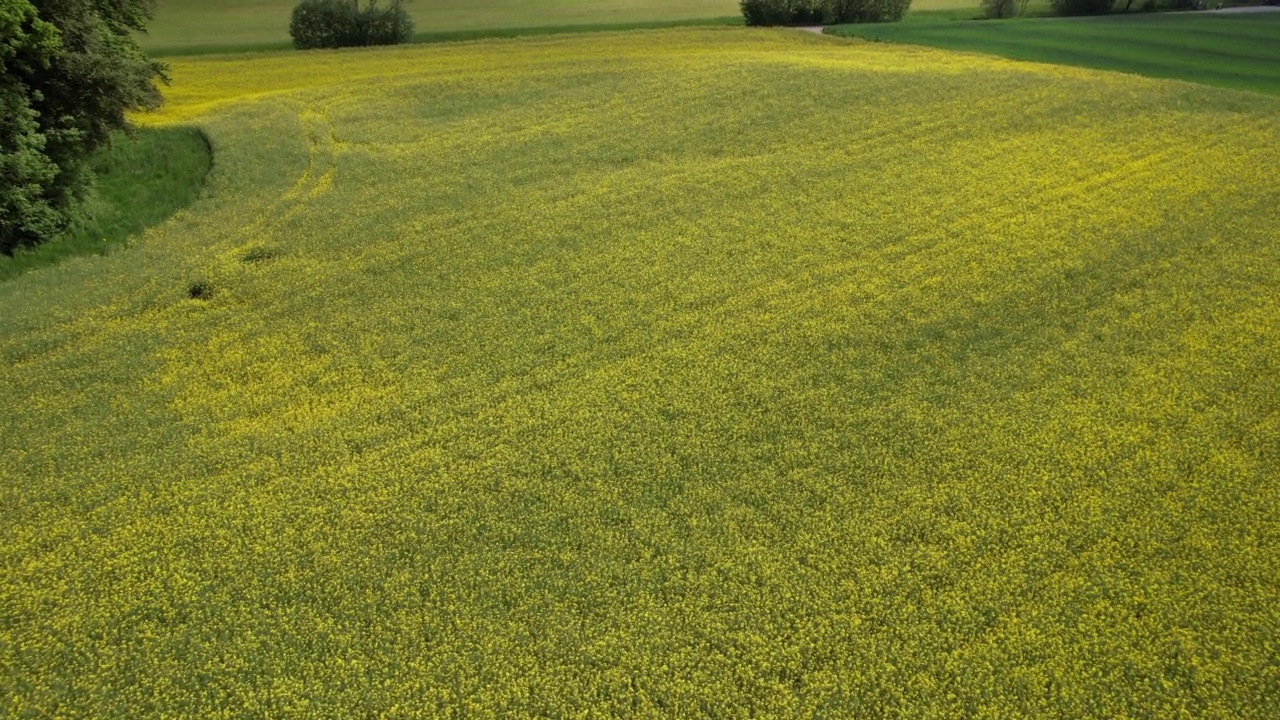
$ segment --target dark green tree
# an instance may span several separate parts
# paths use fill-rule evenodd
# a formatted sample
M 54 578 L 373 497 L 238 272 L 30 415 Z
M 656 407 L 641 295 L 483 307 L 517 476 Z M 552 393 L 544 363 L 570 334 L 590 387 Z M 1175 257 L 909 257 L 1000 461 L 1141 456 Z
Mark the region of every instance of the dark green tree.
M 289 31 L 296 49 L 315 49 L 399 44 L 410 40 L 413 34 L 413 21 L 400 0 L 391 0 L 385 5 L 379 5 L 377 0 L 369 0 L 362 5 L 360 0 L 302 0 L 292 11 Z
M 908 10 L 911 0 L 739 0 L 745 24 L 751 26 L 832 24 L 900 21 Z
M 30 92 L 20 79 L 47 70 L 58 45 L 57 29 L 38 18 L 35 8 L 25 0 L 0 0 L 0 249 L 8 253 L 26 236 L 45 236 L 57 230 L 60 216 L 43 194 L 57 175 L 57 168 L 45 154 L 46 138 L 40 132 L 37 113 L 31 106 Z
M 1018 11 L 1017 0 L 982 0 L 982 7 L 987 18 L 1001 19 L 1013 17 Z
M 1050 0 L 1050 5 L 1054 14 L 1068 16 L 1105 14 L 1111 12 L 1113 0 Z
M 11 253 L 17 248 L 44 242 L 68 225 L 91 182 L 87 161 L 95 150 L 109 141 L 113 132 L 127 128 L 126 112 L 157 107 L 162 99 L 155 83 L 165 78 L 163 66 L 148 59 L 133 39 L 132 31 L 144 29 L 152 11 L 151 0 L 0 0 L 0 252 Z

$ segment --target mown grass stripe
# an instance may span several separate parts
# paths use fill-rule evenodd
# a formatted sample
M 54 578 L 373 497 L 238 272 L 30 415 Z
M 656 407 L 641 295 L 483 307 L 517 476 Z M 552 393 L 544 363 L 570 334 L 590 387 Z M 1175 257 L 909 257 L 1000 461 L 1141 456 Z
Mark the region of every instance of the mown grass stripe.
M 1103 18 L 1043 18 L 971 23 L 914 23 L 891 26 L 842 26 L 828 30 L 833 34 L 928 45 L 968 51 L 985 52 L 1021 60 L 1058 63 L 1185 80 L 1273 94 L 1280 92 L 1280 13 L 1243 16 L 1168 14 L 1111 16 Z

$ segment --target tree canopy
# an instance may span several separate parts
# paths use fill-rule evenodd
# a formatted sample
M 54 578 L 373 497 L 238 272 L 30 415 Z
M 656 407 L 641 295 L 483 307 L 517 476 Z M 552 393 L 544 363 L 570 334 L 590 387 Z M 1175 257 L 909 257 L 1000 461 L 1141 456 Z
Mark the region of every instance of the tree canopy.
M 126 112 L 158 106 L 162 99 L 155 82 L 165 79 L 163 66 L 146 58 L 130 32 L 144 29 L 153 9 L 150 0 L 0 0 L 0 252 L 11 253 L 17 248 L 46 241 L 69 224 L 90 183 L 86 162 L 95 149 L 109 141 L 112 132 L 127 127 Z

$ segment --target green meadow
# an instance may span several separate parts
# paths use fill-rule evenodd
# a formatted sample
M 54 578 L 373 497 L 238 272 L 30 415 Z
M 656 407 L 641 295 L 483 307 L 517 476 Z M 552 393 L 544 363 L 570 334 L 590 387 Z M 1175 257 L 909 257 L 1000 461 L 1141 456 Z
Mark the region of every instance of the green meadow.
M 1190 13 L 1130 14 L 1089 18 L 1035 18 L 994 21 L 914 23 L 837 26 L 826 30 L 833 35 L 991 54 L 1018 60 L 1054 63 L 1182 80 L 1280 95 L 1280 12 L 1230 14 Z
M 524 34 L 550 28 L 570 30 L 584 26 L 638 26 L 693 22 L 741 22 L 736 0 L 540 0 L 410 0 L 406 3 L 421 39 L 464 37 L 474 34 L 490 35 L 497 30 L 521 30 Z M 243 48 L 281 48 L 289 46 L 288 25 L 295 0 L 160 0 L 147 35 L 141 38 L 143 48 L 166 55 Z

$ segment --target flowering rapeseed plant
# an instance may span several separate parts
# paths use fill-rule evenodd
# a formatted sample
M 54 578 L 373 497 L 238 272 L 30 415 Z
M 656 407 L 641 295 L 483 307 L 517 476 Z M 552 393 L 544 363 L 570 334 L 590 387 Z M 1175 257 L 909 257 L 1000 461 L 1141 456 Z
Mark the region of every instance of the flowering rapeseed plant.
M 73 262 L 0 285 L 0 715 L 49 717 L 1274 717 L 1280 709 L 1280 420 L 1277 210 L 1280 100 L 1180 84 L 919 49 L 835 42 L 788 31 L 692 30 L 345 52 L 175 60 L 168 108 L 144 122 L 199 124 L 217 158 L 207 196 L 122 252 Z

